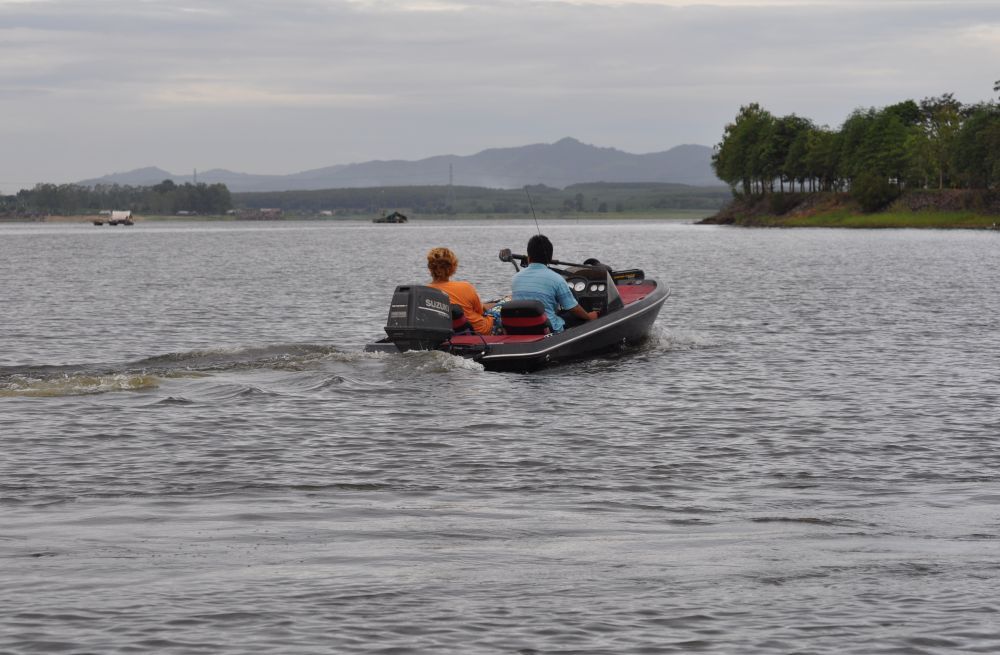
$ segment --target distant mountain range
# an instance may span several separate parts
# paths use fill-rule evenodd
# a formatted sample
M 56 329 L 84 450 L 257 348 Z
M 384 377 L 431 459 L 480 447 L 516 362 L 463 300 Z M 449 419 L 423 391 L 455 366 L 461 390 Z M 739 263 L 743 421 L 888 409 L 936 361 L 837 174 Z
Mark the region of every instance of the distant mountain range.
M 541 184 L 562 189 L 572 184 L 594 182 L 660 182 L 704 186 L 722 185 L 710 167 L 712 148 L 699 145 L 681 145 L 662 152 L 637 154 L 585 144 L 573 138 L 565 138 L 551 144 L 536 144 L 517 147 L 488 149 L 469 156 L 442 155 L 415 161 L 393 160 L 337 165 L 285 175 L 258 175 L 215 169 L 197 173 L 197 182 L 210 184 L 223 183 L 233 192 L 308 190 L 365 187 L 447 185 L 450 165 L 454 185 L 496 188 L 517 188 L 531 184 Z M 81 181 L 80 185 L 113 184 L 148 186 L 170 179 L 177 183 L 193 182 L 193 175 L 175 175 L 154 166 Z

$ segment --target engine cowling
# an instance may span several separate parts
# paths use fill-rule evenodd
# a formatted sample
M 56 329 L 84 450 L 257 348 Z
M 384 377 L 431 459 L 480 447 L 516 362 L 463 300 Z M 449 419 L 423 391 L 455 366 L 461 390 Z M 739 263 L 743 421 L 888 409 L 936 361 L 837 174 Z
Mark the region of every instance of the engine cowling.
M 415 350 L 432 350 L 438 348 L 452 333 L 452 322 L 449 296 L 443 292 L 435 288 L 419 285 L 399 285 L 394 291 L 385 328 L 388 339 L 394 343 L 400 351 Z

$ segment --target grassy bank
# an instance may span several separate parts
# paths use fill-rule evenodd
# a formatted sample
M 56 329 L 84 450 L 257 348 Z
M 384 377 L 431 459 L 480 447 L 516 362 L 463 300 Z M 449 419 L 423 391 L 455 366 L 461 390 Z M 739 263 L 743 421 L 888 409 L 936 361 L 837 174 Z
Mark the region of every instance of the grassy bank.
M 780 226 L 795 227 L 880 228 L 955 229 L 990 229 L 996 226 L 1000 220 L 997 216 L 988 216 L 967 212 L 923 210 L 918 212 L 906 211 L 889 211 L 870 214 L 853 213 L 847 210 L 840 210 L 818 215 L 780 219 Z
M 940 192 L 921 191 L 904 194 L 885 209 L 877 212 L 864 212 L 849 195 L 836 193 L 795 194 L 749 199 L 736 199 L 720 212 L 701 221 L 702 224 L 724 224 L 748 227 L 806 227 L 884 229 L 900 228 L 921 229 L 997 229 L 1000 224 L 1000 214 L 992 204 L 980 202 L 981 197 L 959 191 L 948 190 Z

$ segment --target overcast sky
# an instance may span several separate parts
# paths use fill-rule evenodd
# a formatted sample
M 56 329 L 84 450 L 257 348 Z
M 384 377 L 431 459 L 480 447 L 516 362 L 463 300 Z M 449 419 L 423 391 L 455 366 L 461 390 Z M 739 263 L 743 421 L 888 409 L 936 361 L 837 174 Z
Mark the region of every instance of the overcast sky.
M 555 141 L 568 135 L 592 144 L 640 154 L 687 143 L 714 145 L 742 104 L 757 101 L 776 114 L 794 113 L 835 127 L 854 109 L 952 92 L 965 103 L 990 100 L 1000 72 L 1000 1 L 840 0 L 646 0 L 590 0 L 574 2 L 535 0 L 0 0 L 0 192 L 12 193 L 41 181 L 61 183 L 156 165 L 178 175 L 220 167 L 246 173 L 278 174 L 373 159 L 417 159 L 440 154 L 471 155 L 483 149 Z

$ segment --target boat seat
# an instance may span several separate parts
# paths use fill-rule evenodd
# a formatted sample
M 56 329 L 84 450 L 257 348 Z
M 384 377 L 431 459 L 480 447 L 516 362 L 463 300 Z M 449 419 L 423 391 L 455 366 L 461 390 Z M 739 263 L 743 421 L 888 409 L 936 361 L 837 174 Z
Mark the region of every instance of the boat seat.
M 511 335 L 542 335 L 552 333 L 552 328 L 545 312 L 544 306 L 539 300 L 514 300 L 504 303 L 501 309 L 501 322 L 505 333 Z
M 456 304 L 451 304 L 450 306 L 452 323 L 452 332 L 455 334 L 466 334 L 473 333 L 474 329 L 468 320 L 462 307 Z

